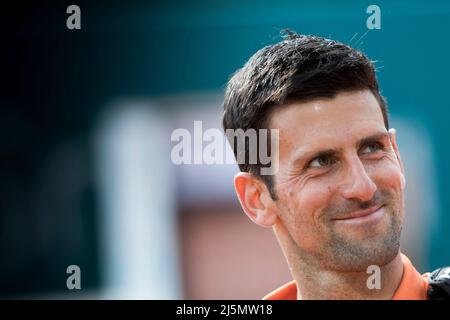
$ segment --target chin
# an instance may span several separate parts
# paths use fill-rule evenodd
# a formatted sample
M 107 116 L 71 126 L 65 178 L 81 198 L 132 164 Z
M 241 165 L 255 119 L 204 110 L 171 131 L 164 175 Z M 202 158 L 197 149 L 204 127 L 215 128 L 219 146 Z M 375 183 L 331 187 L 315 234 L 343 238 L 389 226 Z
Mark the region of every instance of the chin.
M 344 241 L 340 239 L 333 241 L 333 245 L 329 248 L 327 256 L 323 260 L 332 264 L 331 268 L 342 271 L 355 272 L 366 271 L 367 267 L 371 265 L 376 265 L 381 267 L 390 263 L 398 255 L 400 248 L 400 233 L 392 230 L 390 232 L 377 239 L 362 242 Z

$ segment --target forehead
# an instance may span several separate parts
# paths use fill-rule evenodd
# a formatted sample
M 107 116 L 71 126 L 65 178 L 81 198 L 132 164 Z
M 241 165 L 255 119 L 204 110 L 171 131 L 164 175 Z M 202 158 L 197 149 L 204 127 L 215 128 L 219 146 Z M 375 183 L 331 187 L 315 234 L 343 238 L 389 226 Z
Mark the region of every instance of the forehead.
M 338 94 L 332 99 L 325 98 L 304 102 L 292 102 L 274 110 L 270 118 L 269 127 L 279 129 L 280 139 L 279 149 L 280 153 L 280 161 L 289 156 L 300 148 L 310 151 L 333 148 L 343 148 L 347 145 L 350 145 L 363 138 L 386 130 L 382 113 L 378 102 L 369 89 L 360 91 L 344 92 Z

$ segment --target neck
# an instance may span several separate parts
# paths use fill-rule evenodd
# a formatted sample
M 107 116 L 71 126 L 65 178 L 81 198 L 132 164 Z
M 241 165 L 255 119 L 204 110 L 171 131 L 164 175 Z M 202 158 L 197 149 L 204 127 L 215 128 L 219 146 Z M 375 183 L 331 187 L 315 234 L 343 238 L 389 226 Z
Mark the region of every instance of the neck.
M 291 268 L 292 275 L 297 284 L 297 298 L 303 300 L 319 299 L 334 300 L 347 299 L 352 300 L 357 299 L 361 300 L 368 299 L 376 300 L 381 299 L 391 299 L 399 285 L 403 272 L 403 264 L 401 260 L 400 251 L 393 260 L 380 268 L 380 289 L 374 288 L 370 289 L 367 282 L 371 274 L 365 271 L 361 272 L 347 272 L 328 270 L 323 270 L 316 268 L 312 271 L 309 265 L 296 264 L 297 267 Z
M 350 300 L 357 299 L 361 300 L 366 299 L 376 300 L 381 299 L 391 299 L 399 285 L 403 274 L 403 263 L 401 257 L 400 250 L 392 261 L 385 265 L 380 267 L 380 289 L 373 288 L 369 288 L 368 283 L 368 279 L 374 273 L 367 273 L 367 270 L 359 272 L 346 272 L 321 268 L 320 262 L 312 263 L 312 261 L 306 261 L 297 254 L 292 246 L 285 246 L 286 242 L 282 240 L 281 245 L 286 257 L 293 277 L 297 284 L 297 299 L 306 300 L 337 300 L 346 299 Z M 277 238 L 281 240 L 278 233 Z

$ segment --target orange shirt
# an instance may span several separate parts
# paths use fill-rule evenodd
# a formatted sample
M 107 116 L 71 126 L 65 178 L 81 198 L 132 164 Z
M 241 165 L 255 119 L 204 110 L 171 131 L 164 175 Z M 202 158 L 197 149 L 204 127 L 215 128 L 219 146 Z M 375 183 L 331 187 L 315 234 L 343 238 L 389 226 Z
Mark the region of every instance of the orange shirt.
M 422 275 L 416 270 L 409 259 L 405 255 L 401 254 L 402 261 L 404 266 L 402 278 L 399 285 L 391 300 L 426 300 L 427 298 L 428 283 L 427 278 L 429 273 Z M 297 300 L 297 286 L 295 281 L 291 281 L 267 295 L 262 299 L 267 300 Z

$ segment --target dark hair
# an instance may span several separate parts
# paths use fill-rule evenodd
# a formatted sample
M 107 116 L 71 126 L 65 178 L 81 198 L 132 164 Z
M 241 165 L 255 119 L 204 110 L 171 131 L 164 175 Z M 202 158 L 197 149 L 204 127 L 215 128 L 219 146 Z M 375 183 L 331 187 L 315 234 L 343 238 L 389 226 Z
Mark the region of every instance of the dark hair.
M 378 101 L 383 115 L 385 126 L 389 129 L 386 101 L 380 94 L 373 64 L 364 54 L 342 43 L 316 36 L 300 35 L 288 30 L 284 30 L 285 34 L 283 41 L 263 48 L 254 54 L 241 69 L 237 70 L 228 82 L 223 106 L 224 110 L 222 122 L 224 130 L 229 129 L 242 130 L 267 128 L 271 111 L 277 106 L 284 104 L 289 100 L 306 101 L 318 98 L 333 98 L 338 92 L 368 89 L 372 92 Z M 277 199 L 274 187 L 273 177 L 269 175 L 260 175 L 260 169 L 262 165 L 258 159 L 257 164 L 239 163 L 240 171 L 248 172 L 262 179 L 268 188 L 273 199 Z M 233 139 L 230 143 L 237 158 L 237 152 L 236 143 Z M 248 153 L 248 144 L 244 140 L 245 152 Z

